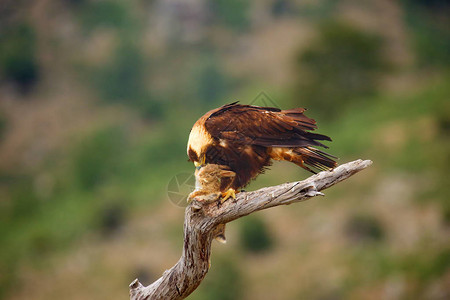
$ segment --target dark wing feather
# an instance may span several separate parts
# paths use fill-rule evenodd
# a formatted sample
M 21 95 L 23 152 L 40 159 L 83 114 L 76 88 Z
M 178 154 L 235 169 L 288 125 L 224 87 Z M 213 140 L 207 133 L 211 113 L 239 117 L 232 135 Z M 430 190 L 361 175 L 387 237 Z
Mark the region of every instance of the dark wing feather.
M 227 140 L 242 144 L 249 144 L 270 147 L 295 147 L 318 146 L 328 148 L 317 140 L 332 140 L 327 136 L 310 132 L 309 131 L 317 128 L 315 120 L 306 117 L 303 113 L 305 109 L 299 108 L 288 110 L 281 110 L 276 108 L 266 107 L 260 107 L 233 103 L 221 107 L 210 115 L 205 122 L 205 126 L 208 131 L 214 138 Z

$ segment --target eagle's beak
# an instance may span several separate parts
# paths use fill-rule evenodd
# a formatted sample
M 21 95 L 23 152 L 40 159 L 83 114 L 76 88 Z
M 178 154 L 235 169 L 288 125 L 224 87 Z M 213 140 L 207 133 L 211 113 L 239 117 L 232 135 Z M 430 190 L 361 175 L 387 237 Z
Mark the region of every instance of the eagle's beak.
M 194 161 L 194 165 L 196 168 L 198 170 L 205 165 L 205 158 L 206 157 L 202 156 L 200 161 Z

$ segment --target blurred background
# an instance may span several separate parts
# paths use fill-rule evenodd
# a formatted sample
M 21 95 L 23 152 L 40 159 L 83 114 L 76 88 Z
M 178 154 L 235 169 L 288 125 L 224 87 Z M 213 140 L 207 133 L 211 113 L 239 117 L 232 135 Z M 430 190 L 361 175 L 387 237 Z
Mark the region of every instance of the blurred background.
M 182 248 L 184 209 L 168 199 L 168 184 L 176 175 L 193 173 L 193 163 L 187 162 L 186 145 L 191 126 L 205 111 L 236 100 L 257 105 L 274 105 L 281 108 L 306 107 L 308 116 L 317 119 L 319 132 L 333 137 L 329 152 L 339 157 L 340 164 L 359 158 L 374 160 L 373 167 L 326 191 L 326 197 L 287 207 L 278 207 L 240 219 L 227 226 L 227 245 L 213 243 L 212 268 L 191 299 L 450 299 L 450 183 L 447 176 L 450 165 L 450 0 L 267 0 L 261 1 L 239 0 L 1 0 L 0 9 L 0 299 L 128 299 L 128 284 L 136 277 L 148 285 L 179 260 Z M 306 178 L 310 174 L 290 163 L 277 163 L 249 186 L 247 190 Z

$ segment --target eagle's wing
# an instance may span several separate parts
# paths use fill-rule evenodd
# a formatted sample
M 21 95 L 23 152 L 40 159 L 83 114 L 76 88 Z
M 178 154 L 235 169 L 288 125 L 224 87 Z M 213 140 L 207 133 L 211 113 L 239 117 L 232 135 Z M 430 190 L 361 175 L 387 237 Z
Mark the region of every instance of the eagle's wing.
M 249 144 L 270 147 L 295 147 L 318 146 L 329 148 L 316 140 L 332 140 L 327 136 L 310 132 L 309 131 L 317 128 L 315 120 L 309 118 L 304 115 L 305 108 L 299 108 L 288 110 L 281 110 L 276 108 L 262 107 L 232 103 L 221 107 L 210 115 L 205 122 L 205 126 L 209 133 L 215 138 L 241 144 Z

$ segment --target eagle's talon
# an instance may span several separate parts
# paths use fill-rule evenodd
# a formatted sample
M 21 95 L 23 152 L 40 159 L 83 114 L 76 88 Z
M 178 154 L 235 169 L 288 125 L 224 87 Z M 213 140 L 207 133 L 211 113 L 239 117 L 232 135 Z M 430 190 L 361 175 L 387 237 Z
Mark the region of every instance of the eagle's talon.
M 231 198 L 236 199 L 236 191 L 233 189 L 231 188 L 226 191 L 227 192 L 222 193 L 222 198 L 220 200 L 220 204 L 223 204 L 228 198 L 233 197 Z

